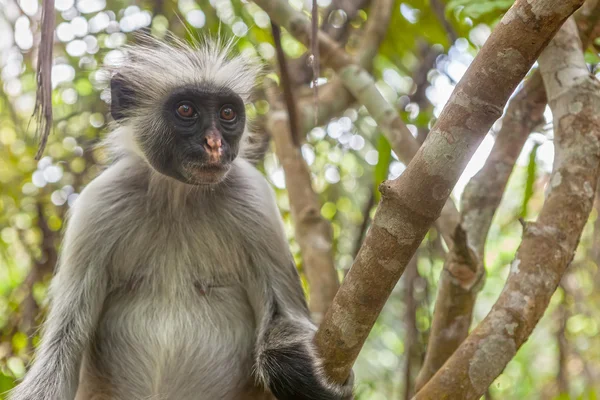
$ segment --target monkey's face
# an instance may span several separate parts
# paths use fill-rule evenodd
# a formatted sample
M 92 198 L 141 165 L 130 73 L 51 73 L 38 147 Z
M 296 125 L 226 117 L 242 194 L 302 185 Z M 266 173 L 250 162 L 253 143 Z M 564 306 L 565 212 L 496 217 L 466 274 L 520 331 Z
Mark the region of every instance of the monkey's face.
M 156 136 L 149 140 L 143 140 L 142 145 L 147 151 L 147 155 L 154 168 L 160 172 L 187 183 L 194 184 L 212 184 L 220 182 L 226 175 L 239 150 L 239 145 L 245 126 L 245 110 L 243 100 L 229 89 L 205 87 L 185 88 L 176 89 L 164 104 L 161 117 L 164 121 L 165 134 L 169 135 L 169 144 L 163 139 L 156 140 Z
M 224 179 L 238 153 L 240 141 L 245 127 L 245 109 L 243 100 L 230 89 L 199 85 L 181 87 L 173 90 L 156 112 L 145 116 L 135 115 L 138 142 L 150 165 L 158 172 L 188 184 L 216 184 Z M 115 87 L 113 87 L 113 97 L 115 97 Z

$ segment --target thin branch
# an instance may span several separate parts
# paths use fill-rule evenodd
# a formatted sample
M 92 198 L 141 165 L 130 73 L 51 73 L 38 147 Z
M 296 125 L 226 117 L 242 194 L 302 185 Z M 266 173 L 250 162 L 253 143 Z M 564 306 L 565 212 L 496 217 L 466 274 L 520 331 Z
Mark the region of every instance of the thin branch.
M 425 95 L 426 89 L 429 85 L 427 78 L 428 72 L 435 67 L 435 62 L 437 57 L 441 52 L 434 47 L 429 45 L 425 42 L 418 43 L 421 61 L 418 67 L 413 72 L 412 77 L 415 87 L 415 91 L 409 97 L 411 103 L 416 103 L 419 107 L 422 113 L 427 105 L 430 105 L 429 101 Z M 354 244 L 352 254 L 354 260 L 357 255 L 368 228 L 371 221 L 370 212 L 375 204 L 375 192 L 372 191 L 367 202 L 362 210 L 363 220 Z M 418 140 L 421 145 L 424 140 L 427 131 L 421 135 L 423 140 Z
M 532 4 L 526 0 L 517 0 L 482 48 L 458 85 L 423 146 L 399 178 L 381 185 L 382 198 L 370 230 L 353 265 L 336 296 L 315 338 L 318 349 L 324 359 L 324 369 L 332 380 L 341 383 L 345 381 L 362 346 L 392 290 L 433 222 L 437 219 L 457 180 L 489 129 L 500 115 L 510 95 L 529 70 L 545 46 L 561 25 L 581 4 L 582 0 L 561 1 L 559 5 L 553 0 L 540 0 Z M 348 76 L 349 68 L 342 68 L 341 75 Z M 362 91 L 369 91 L 368 87 L 362 87 Z
M 590 75 L 584 60 L 575 22 L 571 17 L 541 56 L 539 62 L 554 119 L 556 158 L 548 196 L 536 222 L 526 223 L 523 240 L 518 250 L 503 292 L 487 316 L 417 395 L 416 399 L 441 398 L 448 393 L 460 399 L 477 399 L 502 371 L 531 333 L 546 309 L 553 294 L 572 259 L 582 231 L 592 209 L 600 165 L 600 83 Z
M 357 16 L 359 10 L 368 4 L 370 0 L 334 0 L 327 8 L 324 13 L 321 29 L 334 40 L 341 44 L 345 44 L 350 34 L 351 21 Z M 308 52 L 296 59 L 289 60 L 288 64 L 290 68 L 293 87 L 310 83 L 313 72 L 309 60 L 310 53 Z M 344 13 L 345 18 L 340 25 L 336 17 L 336 13 Z
M 416 89 L 414 93 L 410 95 L 410 102 L 417 104 L 420 113 L 426 112 L 433 107 L 426 95 L 427 88 L 430 86 L 428 79 L 428 74 L 431 69 L 435 68 L 437 58 L 442 52 L 441 46 L 432 46 L 428 43 L 422 40 L 417 43 L 418 52 L 421 60 L 420 67 L 414 72 L 412 77 L 414 85 Z M 424 126 L 417 126 L 418 130 L 417 139 L 418 143 L 422 145 L 429 131 L 428 127 Z
M 276 52 L 283 91 L 288 113 L 288 119 L 290 127 L 290 132 L 295 146 L 300 147 L 302 141 L 298 123 L 296 100 L 294 94 L 285 55 L 281 43 L 281 31 L 278 25 L 271 23 L 272 31 Z
M 295 237 L 300 247 L 303 262 L 303 266 L 309 285 L 309 305 L 313 319 L 317 324 L 321 321 L 339 287 L 339 278 L 334 264 L 332 227 L 328 220 L 322 217 L 320 212 L 321 206 L 318 196 L 312 188 L 310 169 L 302 156 L 301 149 L 294 144 L 289 127 L 288 114 L 276 105 L 280 102 L 273 92 L 275 88 L 267 88 L 267 96 L 274 110 L 270 112 L 267 127 L 275 143 L 275 151 L 284 171 L 291 211 L 295 224 Z
M 325 123 L 334 116 L 342 112 L 355 100 L 351 93 L 345 88 L 343 83 L 338 76 L 334 76 L 330 82 L 320 88 L 318 97 L 319 109 L 315 108 L 311 98 L 304 99 L 300 99 L 298 104 L 301 115 L 301 123 L 303 131 L 308 131 L 317 126 Z M 394 3 L 389 0 L 374 0 L 372 4 L 370 13 L 363 32 L 361 36 L 361 41 L 358 47 L 356 62 L 364 68 L 369 70 L 372 66 L 372 63 L 387 32 L 391 16 L 391 8 Z
M 371 190 L 367 201 L 362 209 L 363 220 L 357 234 L 353 247 L 352 253 L 353 259 L 355 259 L 362 244 L 364 238 L 367 232 L 371 219 L 370 214 L 372 209 L 375 204 L 375 191 Z
M 595 36 L 595 30 L 597 29 L 600 18 L 600 0 L 587 0 L 576 15 L 576 19 L 582 44 L 584 50 L 588 48 Z
M 430 0 L 430 4 L 432 9 L 446 32 L 449 41 L 449 45 L 451 45 L 458 39 L 458 35 L 456 31 L 452 25 L 446 17 L 445 12 L 445 4 L 440 0 Z
M 39 160 L 43 154 L 52 126 L 52 92 L 51 79 L 55 16 L 55 0 L 43 0 L 42 22 L 41 29 L 41 39 L 38 51 L 37 78 L 38 85 L 37 86 L 35 107 L 33 114 L 37 119 L 40 133 L 40 144 L 35 159 Z
M 318 36 L 318 16 L 319 16 L 317 0 L 312 0 L 312 5 L 311 34 L 310 38 L 311 58 L 311 63 L 313 75 L 312 79 L 313 87 L 313 91 L 314 107 L 318 114 L 318 82 L 320 61 L 317 34 Z M 315 125 L 317 122 L 317 117 L 315 113 Z
M 569 344 L 565 334 L 566 334 L 567 321 L 570 315 L 566 299 L 567 297 L 567 293 L 563 285 L 563 290 L 564 294 L 561 303 L 557 306 L 555 321 L 556 319 L 559 325 L 556 334 L 556 338 L 559 352 L 558 363 L 557 383 L 558 391 L 557 395 L 564 394 L 569 394 L 569 376 L 567 366 L 569 355 Z
M 414 288 L 416 283 L 419 278 L 418 265 L 419 251 L 417 251 L 407 266 L 403 279 L 405 313 L 403 318 L 406 334 L 404 341 L 405 368 L 404 369 L 404 388 L 403 399 L 409 400 L 414 393 L 414 375 L 420 366 L 422 353 L 419 341 L 419 332 L 417 328 L 417 321 L 416 317 L 418 305 L 414 295 Z
M 593 231 L 591 241 L 592 241 L 589 252 L 589 256 L 596 265 L 600 268 L 600 193 L 597 193 L 594 208 L 595 208 L 597 217 L 594 223 L 593 227 Z M 595 273 L 596 286 L 600 288 L 600 271 Z M 597 191 L 600 192 L 600 190 Z

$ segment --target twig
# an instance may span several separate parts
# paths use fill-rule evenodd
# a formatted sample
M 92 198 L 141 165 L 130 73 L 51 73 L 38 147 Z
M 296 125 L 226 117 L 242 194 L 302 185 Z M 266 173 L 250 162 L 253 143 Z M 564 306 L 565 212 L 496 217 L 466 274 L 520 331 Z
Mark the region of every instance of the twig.
M 439 0 L 430 0 L 430 4 L 432 9 L 446 32 L 450 46 L 458 39 L 458 35 L 453 27 L 446 17 L 445 12 L 445 5 Z
M 40 133 L 40 144 L 35 159 L 39 160 L 43 154 L 52 126 L 52 93 L 51 78 L 55 15 L 55 0 L 43 0 L 42 22 L 41 29 L 41 40 L 38 51 L 37 78 L 38 83 L 36 93 L 36 100 L 33 115 L 38 119 L 38 126 Z
M 301 142 L 301 135 L 299 129 L 297 114 L 297 108 L 295 98 L 292 87 L 285 55 L 281 43 L 281 31 L 278 25 L 271 23 L 272 31 L 279 68 L 283 91 L 288 113 L 288 119 L 290 127 L 290 131 L 295 146 L 300 148 Z

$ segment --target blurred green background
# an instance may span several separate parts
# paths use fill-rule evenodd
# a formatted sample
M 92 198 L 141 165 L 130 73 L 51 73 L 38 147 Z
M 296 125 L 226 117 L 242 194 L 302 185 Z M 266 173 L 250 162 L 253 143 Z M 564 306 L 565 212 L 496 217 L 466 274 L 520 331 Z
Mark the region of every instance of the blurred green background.
M 145 29 L 160 37 L 169 30 L 182 37 L 217 33 L 238 38 L 237 50 L 258 56 L 271 65 L 276 61 L 268 14 L 246 0 L 165 0 L 143 1 L 103 0 L 56 0 L 57 16 L 52 74 L 54 126 L 44 157 L 38 162 L 33 159 L 37 148 L 35 121 L 30 121 L 35 101 L 36 48 L 40 39 L 41 5 L 38 0 L 0 0 L 0 393 L 10 389 L 23 374 L 37 340 L 36 333 L 44 314 L 46 289 L 59 249 L 65 214 L 83 187 L 101 171 L 106 154 L 94 146 L 105 136 L 108 119 L 103 64 L 119 62 L 120 46 L 133 40 L 132 31 Z M 395 1 L 389 30 L 372 67 L 380 90 L 398 109 L 414 135 L 427 131 L 442 109 L 454 87 L 512 0 L 451 0 L 445 3 L 445 24 L 427 0 Z M 489 390 L 488 397 L 500 399 L 595 399 L 600 386 L 599 289 L 600 233 L 596 208 L 584 233 L 576 258 L 533 335 Z M 349 268 L 359 244 L 364 221 L 373 210 L 379 182 L 399 176 L 405 170 L 363 107 L 354 106 L 308 133 L 301 150 L 312 171 L 314 187 L 321 199 L 321 214 L 333 224 L 336 263 L 341 275 Z M 439 235 L 433 229 L 418 251 L 418 274 L 408 289 L 402 279 L 387 304 L 355 366 L 358 399 L 404 399 L 407 377 L 414 380 L 424 354 L 442 264 Z M 485 316 L 501 291 L 522 232 L 518 218 L 534 219 L 541 206 L 553 158 L 551 114 L 546 112 L 547 124 L 531 135 L 520 158 L 490 233 L 486 251 L 487 280 L 476 305 L 474 325 Z M 270 150 L 261 166 L 277 193 L 280 210 L 286 222 L 287 233 L 300 270 L 303 266 L 291 221 L 283 171 L 275 155 Z M 350 22 L 346 49 L 353 54 L 369 14 L 368 1 L 352 20 L 330 0 L 318 0 L 320 11 L 334 27 Z M 458 200 L 467 181 L 483 164 L 493 144 L 499 121 L 488 135 L 454 190 L 453 197 Z M 284 32 L 282 44 L 289 59 L 299 58 L 307 49 Z M 259 120 L 269 112 L 269 103 L 259 97 L 247 112 Z M 296 9 L 310 10 L 310 1 L 289 0 Z M 426 66 L 423 55 L 427 51 L 437 52 L 436 62 Z M 424 68 L 426 78 L 417 89 L 415 77 Z M 587 52 L 587 60 L 594 69 L 598 54 Z M 322 70 L 322 83 L 331 78 L 331 71 Z M 413 97 L 418 88 L 423 94 L 417 102 Z

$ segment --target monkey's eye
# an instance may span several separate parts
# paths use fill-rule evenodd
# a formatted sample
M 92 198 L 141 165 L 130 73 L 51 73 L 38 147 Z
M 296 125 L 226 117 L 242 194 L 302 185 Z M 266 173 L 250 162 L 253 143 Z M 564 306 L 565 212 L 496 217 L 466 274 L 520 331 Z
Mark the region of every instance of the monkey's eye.
M 221 108 L 220 113 L 220 118 L 225 121 L 230 122 L 234 121 L 235 120 L 237 115 L 236 113 L 231 106 L 227 105 L 226 105 Z
M 188 119 L 193 118 L 196 114 L 196 112 L 194 108 L 191 104 L 187 103 L 182 103 L 177 106 L 176 112 L 181 118 Z

